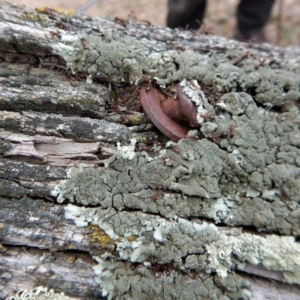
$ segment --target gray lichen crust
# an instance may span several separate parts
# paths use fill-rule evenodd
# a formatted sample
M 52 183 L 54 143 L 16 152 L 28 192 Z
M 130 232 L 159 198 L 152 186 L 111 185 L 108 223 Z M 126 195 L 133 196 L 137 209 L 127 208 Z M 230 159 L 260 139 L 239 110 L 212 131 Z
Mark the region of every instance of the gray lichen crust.
M 232 291 L 229 286 L 232 279 L 237 276 L 233 275 L 227 276 L 227 272 L 232 264 L 229 251 L 224 257 L 218 254 L 223 245 L 219 243 L 220 236 L 217 227 L 211 224 L 191 222 L 181 218 L 174 220 L 165 219 L 158 216 L 137 212 L 118 212 L 112 208 L 107 209 L 95 208 L 82 208 L 69 204 L 65 210 L 65 218 L 73 219 L 78 226 L 84 226 L 90 223 L 98 226 L 105 231 L 109 238 L 116 241 L 116 254 L 106 253 L 95 257 L 98 264 L 94 269 L 96 276 L 96 280 L 101 286 L 103 290 L 103 296 L 108 296 L 108 299 L 120 299 L 124 296 L 128 299 L 144 299 L 147 295 L 155 299 L 160 299 L 160 294 L 164 293 L 164 299 L 184 299 L 186 295 L 190 299 L 206 298 L 211 299 L 219 299 L 225 290 L 229 297 L 235 299 L 239 297 L 249 298 L 251 294 L 249 290 L 249 284 L 242 279 L 234 278 L 238 282 Z M 206 274 L 214 272 L 224 278 L 221 284 L 214 276 L 210 277 Z M 206 244 L 218 243 L 207 251 Z M 214 263 L 210 265 L 210 261 Z
M 159 294 L 164 293 L 164 299 L 185 299 L 184 295 L 189 295 L 189 299 L 219 299 L 225 289 L 228 297 L 232 299 L 244 298 L 249 299 L 251 295 L 249 284 L 236 276 L 227 272 L 234 270 L 236 264 L 243 269 L 243 263 L 248 262 L 255 265 L 261 263 L 269 269 L 282 271 L 286 281 L 290 283 L 300 283 L 300 264 L 299 260 L 300 246 L 292 237 L 280 237 L 273 235 L 265 237 L 254 236 L 246 233 L 238 236 L 227 236 L 219 231 L 217 227 L 211 224 L 188 221 L 182 218 L 166 219 L 158 216 L 137 212 L 118 211 L 113 208 L 104 209 L 79 207 L 69 204 L 65 209 L 65 218 L 74 220 L 77 226 L 86 226 L 90 223 L 99 226 L 116 245 L 114 254 L 106 252 L 95 258 L 98 264 L 94 269 L 97 281 L 103 289 L 103 295 L 111 299 L 121 299 L 124 295 L 129 299 L 143 298 L 147 295 L 159 300 Z M 214 274 L 218 274 L 209 278 L 205 274 Z M 234 277 L 235 285 L 231 282 Z
M 185 50 L 180 52 L 173 50 L 167 50 L 162 47 L 157 52 L 152 52 L 137 40 L 110 30 L 104 30 L 98 35 L 79 35 L 63 34 L 60 42 L 52 45 L 53 53 L 58 54 L 66 61 L 67 67 L 74 72 L 86 72 L 90 75 L 87 82 L 92 82 L 92 76 L 99 76 L 104 77 L 114 82 L 127 82 L 136 83 L 145 77 L 153 78 L 160 86 L 165 87 L 167 84 L 185 79 L 197 79 L 201 84 L 210 85 L 214 84 L 218 90 L 224 92 L 253 90 L 257 101 L 265 105 L 281 106 L 294 102 L 300 97 L 300 76 L 295 77 L 293 72 L 284 69 L 278 70 L 273 69 L 274 61 L 265 61 L 264 66 L 260 66 L 258 60 L 250 57 L 244 60 L 239 67 L 232 65 L 230 61 L 224 54 L 214 55 L 214 53 L 201 53 L 190 50 Z
M 271 235 L 264 238 L 247 234 L 236 236 L 227 236 L 219 232 L 217 226 L 200 221 L 203 217 L 217 223 L 244 226 L 250 225 L 264 231 L 295 235 L 299 234 L 299 199 L 297 195 L 297 185 L 300 169 L 290 155 L 280 154 L 280 149 L 274 140 L 285 148 L 290 136 L 297 135 L 298 129 L 295 124 L 298 115 L 294 111 L 280 114 L 268 112 L 256 106 L 253 100 L 245 94 L 241 94 L 241 99 L 229 96 L 222 99 L 223 107 L 228 109 L 225 113 L 214 120 L 218 128 L 227 128 L 233 121 L 236 128 L 233 136 L 218 140 L 218 144 L 207 139 L 197 140 L 180 140 L 176 146 L 180 155 L 170 150 L 162 151 L 150 158 L 146 153 L 132 153 L 132 146 L 119 147 L 119 152 L 106 165 L 107 169 L 94 169 L 83 166 L 69 169 L 66 179 L 56 186 L 52 193 L 61 202 L 67 200 L 72 203 L 98 206 L 94 208 L 85 208 L 69 204 L 65 209 L 65 217 L 74 220 L 77 226 L 95 225 L 105 232 L 107 239 L 115 242 L 115 253 L 100 253 L 95 257 L 99 264 L 95 269 L 96 279 L 103 289 L 103 293 L 111 299 L 125 296 L 133 300 L 138 294 L 157 297 L 155 290 L 149 287 L 159 283 L 163 288 L 167 299 L 172 297 L 174 289 L 182 289 L 183 293 L 186 285 L 201 286 L 204 290 L 190 290 L 191 299 L 197 299 L 194 295 L 200 293 L 205 298 L 206 284 L 213 285 L 211 299 L 218 299 L 224 292 L 230 299 L 249 298 L 251 294 L 245 282 L 239 285 L 228 287 L 231 278 L 227 272 L 242 267 L 242 263 L 262 264 L 270 270 L 281 271 L 286 281 L 290 283 L 300 283 L 300 266 L 298 260 L 300 253 L 300 246 L 295 242 L 293 237 L 280 237 Z M 282 132 L 280 141 L 276 136 L 273 128 L 288 128 Z M 299 148 L 289 144 L 290 153 L 297 153 Z M 205 273 L 216 274 L 208 281 L 203 279 Z M 136 278 L 143 276 L 143 283 L 132 285 Z M 276 125 L 274 114 L 281 117 Z M 212 141 L 211 132 L 204 132 Z M 265 125 L 272 119 L 272 127 Z M 178 300 L 183 295 L 178 293 Z M 241 115 L 233 113 L 242 111 Z M 281 161 L 285 157 L 290 160 Z M 256 120 L 251 122 L 252 116 Z M 239 103 L 240 107 L 233 106 Z M 163 187 L 156 191 L 159 186 Z
M 138 153 L 133 159 L 129 160 L 117 155 L 107 169 L 77 168 L 71 168 L 68 172 L 68 179 L 60 183 L 53 191 L 59 202 L 67 201 L 85 205 L 100 205 L 104 208 L 113 207 L 118 210 L 133 209 L 160 215 L 167 218 L 173 218 L 177 216 L 184 218 L 199 217 L 209 218 L 215 222 L 235 226 L 255 226 L 259 231 L 279 232 L 286 235 L 298 235 L 300 231 L 299 222 L 299 177 L 300 169 L 298 165 L 299 148 L 293 145 L 298 134 L 297 121 L 297 115 L 293 112 L 280 115 L 282 119 L 276 124 L 275 120 L 267 124 L 273 113 L 264 113 L 252 103 L 246 107 L 250 113 L 249 118 L 244 115 L 235 116 L 225 113 L 222 118 L 216 118 L 215 123 L 217 127 L 227 131 L 232 122 L 235 127 L 234 136 L 218 140 L 221 147 L 208 140 L 180 140 L 177 147 L 181 154 L 177 154 L 170 150 L 165 151 L 162 157 L 156 156 L 151 160 L 146 154 Z M 280 139 L 276 137 L 276 128 L 280 129 L 285 128 L 287 132 L 282 132 Z M 153 194 L 160 185 L 164 189 L 157 192 L 157 199 L 153 201 Z M 207 137 L 215 134 L 203 132 Z
M 181 81 L 184 92 L 189 93 L 188 85 L 196 83 L 190 79 L 199 80 L 198 95 L 193 92 L 190 96 L 198 108 L 197 122 L 202 125 L 199 131 L 190 132 L 191 136 L 201 136 L 201 140 L 183 139 L 166 149 L 154 148 L 151 154 L 135 152 L 135 140 L 129 145 L 118 145 L 118 152 L 104 163 L 105 168 L 94 169 L 83 166 L 69 169 L 66 180 L 60 182 L 51 193 L 60 202 L 72 202 L 65 209 L 65 217 L 74 220 L 77 226 L 98 226 L 106 235 L 105 239 L 116 247 L 113 251 L 103 248 L 94 252 L 98 265 L 94 268 L 96 279 L 109 299 L 133 299 L 149 297 L 158 300 L 163 293 L 165 299 L 241 299 L 251 298 L 250 286 L 233 272 L 237 269 L 242 269 L 245 263 L 264 265 L 267 269 L 281 272 L 288 283 L 300 283 L 299 246 L 292 237 L 300 235 L 300 145 L 299 116 L 297 102 L 300 98 L 300 77 L 295 75 L 289 68 L 276 69 L 277 63 L 267 59 L 263 62 L 251 55 L 245 58 L 236 66 L 225 54 L 205 53 L 186 50 L 180 52 L 162 47 L 155 50 L 146 47 L 142 41 L 138 42 L 125 35 L 104 29 L 99 35 L 62 35 L 61 41 L 52 45 L 53 51 L 64 58 L 69 68 L 74 72 L 87 72 L 90 84 L 94 76 L 103 76 L 114 82 L 137 83 L 146 78 L 155 80 L 162 88 L 172 82 Z M 269 234 L 265 237 L 244 233 L 237 236 L 226 236 L 212 223 L 233 226 L 250 226 Z M 210 102 L 206 91 L 213 86 L 221 97 Z M 291 236 L 276 236 L 271 233 Z M 75 204 L 94 207 L 80 207 Z

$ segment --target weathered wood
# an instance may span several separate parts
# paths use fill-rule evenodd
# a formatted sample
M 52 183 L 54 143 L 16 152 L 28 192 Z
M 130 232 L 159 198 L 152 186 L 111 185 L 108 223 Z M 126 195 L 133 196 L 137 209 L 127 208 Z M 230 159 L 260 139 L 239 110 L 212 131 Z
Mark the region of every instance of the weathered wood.
M 267 45 L 244 44 L 218 37 L 133 23 L 91 18 L 81 15 L 74 15 L 45 8 L 34 10 L 0 1 L 0 241 L 3 246 L 0 250 L 0 298 L 6 298 L 21 289 L 30 289 L 42 285 L 81 299 L 99 299 L 103 291 L 114 297 L 142 298 L 144 294 L 134 294 L 143 289 L 153 299 L 169 298 L 183 299 L 176 278 L 192 291 L 200 287 L 197 299 L 249 299 L 251 290 L 252 299 L 300 299 L 299 242 L 295 241 L 300 233 L 299 192 L 299 116 L 300 68 L 299 49 L 282 49 Z M 195 75 L 216 113 L 217 132 L 209 131 L 209 126 L 204 125 L 200 142 L 190 139 L 179 142 L 173 150 L 165 146 L 159 150 L 152 140 L 166 141 L 142 112 L 138 97 L 139 85 L 148 85 L 150 78 L 162 87 Z M 233 124 L 235 132 L 227 139 L 221 135 Z M 101 64 L 93 61 L 94 52 L 101 53 Z M 236 103 L 227 95 L 239 94 L 240 103 Z M 269 91 L 269 82 L 276 82 L 273 95 Z M 131 253 L 141 245 L 140 254 Z M 223 72 L 229 69 L 233 72 L 227 75 Z M 146 282 L 143 287 L 135 284 Z
M 57 252 L 46 252 L 42 250 L 29 247 L 13 247 L 3 247 L 0 259 L 0 269 L 2 276 L 2 289 L 0 293 L 1 300 L 12 295 L 16 288 L 20 290 L 24 289 L 29 290 L 39 286 L 49 286 L 56 290 L 73 290 L 77 297 L 71 299 L 102 299 L 99 288 L 93 279 L 94 273 L 92 270 L 93 263 L 91 258 L 87 253 Z

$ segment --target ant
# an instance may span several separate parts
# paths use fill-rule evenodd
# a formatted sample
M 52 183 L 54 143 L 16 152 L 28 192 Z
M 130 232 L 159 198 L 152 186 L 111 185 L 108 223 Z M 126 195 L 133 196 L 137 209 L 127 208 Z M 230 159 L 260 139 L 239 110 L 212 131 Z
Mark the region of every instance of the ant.
M 286 191 L 281 187 L 279 190 L 280 190 L 280 193 L 278 194 L 279 198 L 282 202 L 285 202 L 289 200 L 289 197 Z
M 151 22 L 147 20 L 141 20 L 140 22 L 145 25 L 148 26 L 152 25 L 151 24 Z
M 216 140 L 230 137 L 231 139 L 234 135 L 235 127 L 234 125 L 230 125 L 228 131 L 222 132 L 218 134 L 214 134 L 211 138 L 214 140 L 212 141 L 216 141 Z
M 196 34 L 200 34 L 209 35 L 213 33 L 211 29 L 208 29 L 205 23 L 201 22 L 198 20 L 195 21 L 199 24 L 199 28 L 196 30 L 192 30 L 192 32 Z
M 48 15 L 50 19 L 54 19 L 55 18 L 54 14 L 53 9 L 51 9 L 47 7 L 45 7 L 43 11 L 44 14 Z
M 81 43 L 83 47 L 83 49 L 88 49 L 86 41 L 84 38 L 81 38 Z
M 218 134 L 214 134 L 212 137 L 213 140 L 215 141 L 219 139 L 227 138 L 229 134 L 228 132 L 222 132 Z
M 180 150 L 175 146 L 171 148 L 173 152 L 179 155 L 180 154 Z
M 246 193 L 238 193 L 236 197 L 236 200 L 239 205 L 242 205 L 244 201 L 246 198 Z
M 229 136 L 232 137 L 234 136 L 235 128 L 235 126 L 231 124 L 229 127 Z
M 176 51 L 182 51 L 186 50 L 186 48 L 182 46 L 178 45 L 176 45 L 175 48 Z
M 154 140 L 153 143 L 154 144 L 159 147 L 162 147 L 163 144 L 160 142 L 156 140 Z
M 155 257 L 153 257 L 150 262 L 151 264 L 151 268 L 154 273 L 164 273 L 168 276 L 170 276 L 170 271 L 173 270 L 174 270 L 174 264 L 172 263 L 159 264 L 159 262 L 157 258 Z
M 163 187 L 161 185 L 159 186 L 158 186 L 155 192 L 151 197 L 152 200 L 155 201 L 156 201 L 159 195 L 161 189 L 162 191 Z
M 174 145 L 170 145 L 170 149 L 175 153 L 179 155 L 180 154 L 180 150 Z
M 55 26 L 60 28 L 61 29 L 69 30 L 70 28 L 68 25 L 62 22 L 57 22 L 56 21 Z
M 235 65 L 242 61 L 243 60 L 249 57 L 250 56 L 250 52 L 249 50 L 245 52 L 245 53 L 238 57 L 232 59 L 228 62 L 231 63 L 233 65 Z
M 207 121 L 211 121 L 215 120 L 215 116 L 213 115 L 200 114 L 200 117 L 206 121 L 207 123 Z
M 158 186 L 155 192 L 151 197 L 152 200 L 155 201 L 156 201 L 158 197 L 160 192 L 163 188 L 163 186 L 161 185 L 159 186 Z
M 126 27 L 128 23 L 128 21 L 119 17 L 115 17 L 115 19 L 114 19 L 116 23 L 124 27 Z
M 142 151 L 150 152 L 151 151 L 150 147 L 146 146 L 147 145 L 143 145 L 139 147 L 139 150 Z
M 57 32 L 53 31 L 50 31 L 50 34 L 52 38 L 56 36 L 57 38 L 61 39 L 61 34 Z
M 189 132 L 184 138 L 192 140 L 196 140 L 200 139 L 200 134 L 197 130 L 197 132 L 193 133 L 195 132 Z
M 259 69 L 257 68 L 264 66 L 266 62 L 266 59 L 261 59 L 259 64 L 257 64 L 259 65 L 255 67 L 255 69 Z
M 121 115 L 120 119 L 121 119 L 123 125 L 129 125 L 130 123 L 130 122 L 129 118 L 124 115 Z

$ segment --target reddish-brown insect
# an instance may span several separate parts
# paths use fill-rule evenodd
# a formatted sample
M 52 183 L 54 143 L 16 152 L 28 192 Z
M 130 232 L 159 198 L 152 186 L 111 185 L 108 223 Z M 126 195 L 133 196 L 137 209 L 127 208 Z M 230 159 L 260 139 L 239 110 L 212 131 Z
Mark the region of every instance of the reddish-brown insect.
M 200 117 L 204 119 L 206 121 L 211 121 L 215 120 L 215 116 L 213 115 L 204 114 L 200 114 Z
M 161 191 L 163 187 L 161 185 L 159 186 L 158 186 L 155 192 L 151 197 L 152 200 L 155 201 L 156 201 L 160 193 L 160 189 Z
M 235 126 L 234 125 L 230 125 L 229 128 L 229 136 L 232 137 L 233 137 L 235 130 Z
M 130 123 L 128 117 L 124 115 L 121 115 L 120 119 L 121 119 L 123 125 L 128 125 Z
M 83 49 L 87 49 L 88 48 L 87 45 L 86 40 L 83 38 L 81 38 L 81 43 L 83 47 Z
M 260 67 L 264 66 L 266 62 L 266 59 L 261 59 L 259 65 L 254 68 L 257 69 Z
M 211 138 L 215 141 L 219 139 L 227 138 L 230 137 L 230 138 L 234 136 L 235 128 L 235 126 L 234 125 L 230 125 L 228 131 L 226 131 L 216 134 L 214 134 Z
M 186 134 L 185 139 L 196 140 L 200 139 L 200 134 L 194 134 L 192 135 L 187 135 Z
M 115 22 L 120 25 L 124 27 L 126 27 L 128 23 L 128 21 L 124 19 L 117 17 L 115 17 Z
M 247 51 L 242 55 L 238 57 L 234 58 L 228 62 L 231 63 L 233 65 L 235 65 L 245 59 L 249 57 L 250 53 L 249 49 L 248 51 Z
M 176 45 L 175 48 L 176 51 L 182 51 L 186 50 L 186 48 L 182 46 L 178 45 Z
M 285 202 L 289 200 L 289 197 L 286 191 L 281 187 L 280 189 L 280 193 L 278 194 L 279 198 L 282 202 Z
M 139 148 L 139 151 L 142 151 L 151 152 L 151 151 L 150 147 L 147 146 L 143 144 L 143 146 L 142 144 Z
M 160 142 L 156 140 L 154 140 L 153 143 L 154 144 L 159 147 L 161 147 L 163 144 Z
M 219 139 L 227 138 L 229 134 L 229 132 L 222 132 L 218 134 L 214 134 L 211 138 L 215 141 Z
M 157 273 L 164 273 L 167 275 L 165 276 L 170 276 L 170 271 L 173 270 L 174 270 L 174 265 L 173 263 L 159 264 L 159 262 L 157 258 L 155 257 L 153 257 L 150 262 L 151 264 L 151 266 L 152 272 Z
M 151 22 L 147 20 L 141 20 L 140 22 L 147 26 L 150 26 L 151 24 Z
M 53 10 L 47 7 L 44 8 L 44 13 L 48 15 L 48 16 L 52 18 L 53 16 L 54 18 L 54 14 Z
M 156 190 L 155 192 L 151 197 L 152 200 L 155 201 L 157 200 L 159 194 L 159 190 Z
M 52 38 L 55 37 L 59 38 L 60 40 L 61 38 L 61 37 L 60 33 L 53 31 L 51 31 L 49 32 Z
M 55 26 L 61 29 L 68 30 L 71 28 L 66 24 L 62 22 L 57 22 L 56 21 Z
M 239 205 L 242 205 L 244 201 L 246 198 L 246 193 L 238 193 L 236 197 L 236 200 Z
M 193 30 L 191 31 L 195 34 L 203 34 L 201 35 L 205 34 L 206 35 L 213 34 L 213 31 L 211 29 L 207 28 L 206 24 L 202 22 L 201 22 L 198 20 L 195 21 L 199 24 L 199 28 L 197 30 Z
M 174 153 L 179 154 L 180 154 L 180 150 L 175 146 L 172 146 L 171 149 Z

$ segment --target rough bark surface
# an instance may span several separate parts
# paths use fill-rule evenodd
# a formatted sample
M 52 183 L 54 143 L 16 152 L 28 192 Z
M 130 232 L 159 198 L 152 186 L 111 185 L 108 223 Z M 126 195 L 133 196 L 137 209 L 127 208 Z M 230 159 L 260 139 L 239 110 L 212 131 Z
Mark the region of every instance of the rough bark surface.
M 116 20 L 96 19 L 45 8 L 33 10 L 0 1 L 0 243 L 0 298 L 5 299 L 20 290 L 31 290 L 42 285 L 76 299 L 146 299 L 289 299 L 300 299 L 300 207 L 300 133 L 299 129 L 300 71 L 299 49 L 282 49 L 266 45 L 245 44 L 197 32 L 178 31 L 136 23 L 132 20 Z M 168 146 L 166 138 L 155 129 L 141 108 L 138 91 L 143 87 L 162 89 L 173 94 L 172 84 L 179 82 L 188 89 L 189 79 L 197 79 L 201 87 L 200 95 L 205 95 L 206 104 L 195 102 L 210 118 L 200 118 L 201 127 L 196 138 L 181 139 L 177 144 Z M 41 291 L 37 299 L 47 299 Z

